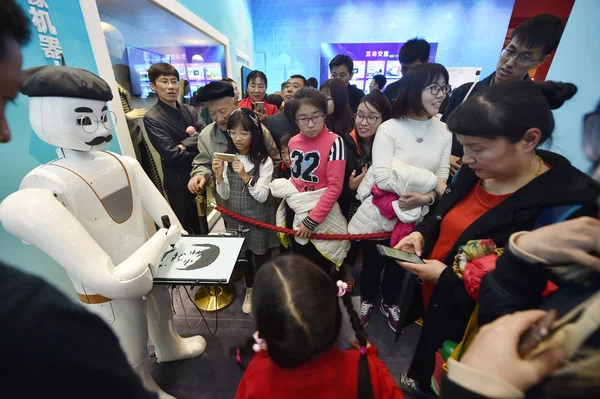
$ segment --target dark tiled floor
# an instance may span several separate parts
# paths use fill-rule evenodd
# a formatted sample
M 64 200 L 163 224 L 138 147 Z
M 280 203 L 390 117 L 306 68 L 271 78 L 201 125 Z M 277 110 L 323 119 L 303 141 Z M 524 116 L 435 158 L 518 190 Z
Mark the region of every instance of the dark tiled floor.
M 245 292 L 242 281 L 236 282 L 237 296 L 234 302 L 227 308 L 218 313 L 218 329 L 214 337 L 210 334 L 200 314 L 183 289 L 180 291 L 182 302 L 177 291 L 173 293 L 175 314 L 174 319 L 175 327 L 182 336 L 201 334 L 207 341 L 207 351 L 198 358 L 170 363 L 154 364 L 153 375 L 159 386 L 170 394 L 180 399 L 217 399 L 234 397 L 242 372 L 230 355 L 230 350 L 252 335 L 255 329 L 252 319 L 241 311 L 241 301 Z M 388 326 L 385 318 L 376 306 L 372 319 L 366 329 L 370 340 L 379 350 L 379 355 L 395 377 L 407 371 L 419 333 L 419 327 L 415 325 L 408 327 L 397 344 L 393 342 L 394 334 Z M 346 320 L 342 328 L 338 345 L 345 348 L 354 334 Z M 210 330 L 215 331 L 215 314 L 205 314 Z M 360 264 L 352 270 L 358 284 L 353 294 L 358 295 Z M 356 295 L 353 299 L 356 308 L 359 308 L 360 299 Z M 190 293 L 193 299 L 196 288 Z M 412 396 L 404 395 L 408 399 Z M 184 311 L 187 313 L 187 322 Z

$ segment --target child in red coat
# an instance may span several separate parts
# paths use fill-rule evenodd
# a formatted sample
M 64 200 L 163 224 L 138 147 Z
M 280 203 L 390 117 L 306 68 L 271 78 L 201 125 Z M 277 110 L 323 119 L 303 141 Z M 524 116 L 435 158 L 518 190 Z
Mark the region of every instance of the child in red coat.
M 329 399 L 368 398 L 402 399 L 403 396 L 383 362 L 377 358 L 377 349 L 369 345 L 358 316 L 352 305 L 350 297 L 344 295 L 347 285 L 341 282 L 334 283 L 326 273 L 307 259 L 296 255 L 284 255 L 262 266 L 257 273 L 252 306 L 252 311 L 258 330 L 254 335 L 255 343 L 253 347 L 255 354 L 239 384 L 236 399 L 265 398 L 289 399 L 294 398 L 325 398 Z M 357 338 L 357 349 L 341 350 L 335 346 L 341 323 L 341 309 L 337 298 L 342 296 L 342 302 L 348 313 Z M 240 349 L 235 352 L 236 361 L 242 363 Z

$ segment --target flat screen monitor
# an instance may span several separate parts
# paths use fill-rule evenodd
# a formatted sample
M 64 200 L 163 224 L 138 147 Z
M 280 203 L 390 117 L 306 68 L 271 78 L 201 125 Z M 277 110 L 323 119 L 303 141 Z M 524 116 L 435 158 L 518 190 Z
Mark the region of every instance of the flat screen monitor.
M 127 46 L 127 51 L 132 89 L 132 95 L 146 98 L 152 92 L 148 76 L 148 71 L 152 64 L 160 62 L 169 63 L 176 68 L 181 78 L 189 80 L 191 94 L 211 81 L 221 80 L 225 75 L 225 55 L 223 46 L 189 46 L 160 47 L 142 48 Z
M 392 83 L 400 79 L 402 75 L 398 58 L 400 49 L 405 43 L 321 43 L 320 73 L 321 83 L 330 78 L 329 63 L 336 55 L 341 54 L 350 56 L 354 64 L 354 75 L 350 84 L 354 84 L 360 89 L 368 93 L 370 82 L 374 76 L 379 74 L 385 76 L 388 84 Z M 438 43 L 430 43 L 431 48 L 429 61 L 434 63 L 437 53 Z

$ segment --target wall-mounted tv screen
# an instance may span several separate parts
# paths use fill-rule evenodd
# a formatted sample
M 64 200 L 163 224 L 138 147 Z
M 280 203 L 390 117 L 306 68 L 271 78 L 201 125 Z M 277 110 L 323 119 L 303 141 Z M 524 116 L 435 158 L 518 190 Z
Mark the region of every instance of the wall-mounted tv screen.
M 211 81 L 220 80 L 226 76 L 225 67 L 225 55 L 223 46 L 189 47 L 182 46 L 141 48 L 127 46 L 127 51 L 132 89 L 132 95 L 147 98 L 152 91 L 148 77 L 148 70 L 153 63 L 163 62 L 171 64 L 178 70 L 180 77 L 188 80 L 190 84 L 190 91 L 193 93 Z
M 330 78 L 329 63 L 336 55 L 341 54 L 350 56 L 354 64 L 354 75 L 350 84 L 356 85 L 359 89 L 364 90 L 366 94 L 369 89 L 369 84 L 373 76 L 380 74 L 387 78 L 387 85 L 400 79 L 402 75 L 400 64 L 398 58 L 400 49 L 405 43 L 321 43 L 320 76 L 322 82 Z M 438 43 L 430 43 L 431 46 L 429 62 L 435 62 L 438 45 Z

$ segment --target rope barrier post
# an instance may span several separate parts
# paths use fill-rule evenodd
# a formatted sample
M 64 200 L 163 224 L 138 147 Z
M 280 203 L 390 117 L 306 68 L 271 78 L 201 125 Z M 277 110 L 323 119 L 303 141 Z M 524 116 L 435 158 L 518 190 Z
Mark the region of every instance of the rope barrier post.
M 205 194 L 205 190 L 203 189 L 196 195 L 195 200 L 199 220 L 200 228 L 200 235 L 209 235 L 209 229 L 207 219 L 207 203 Z

